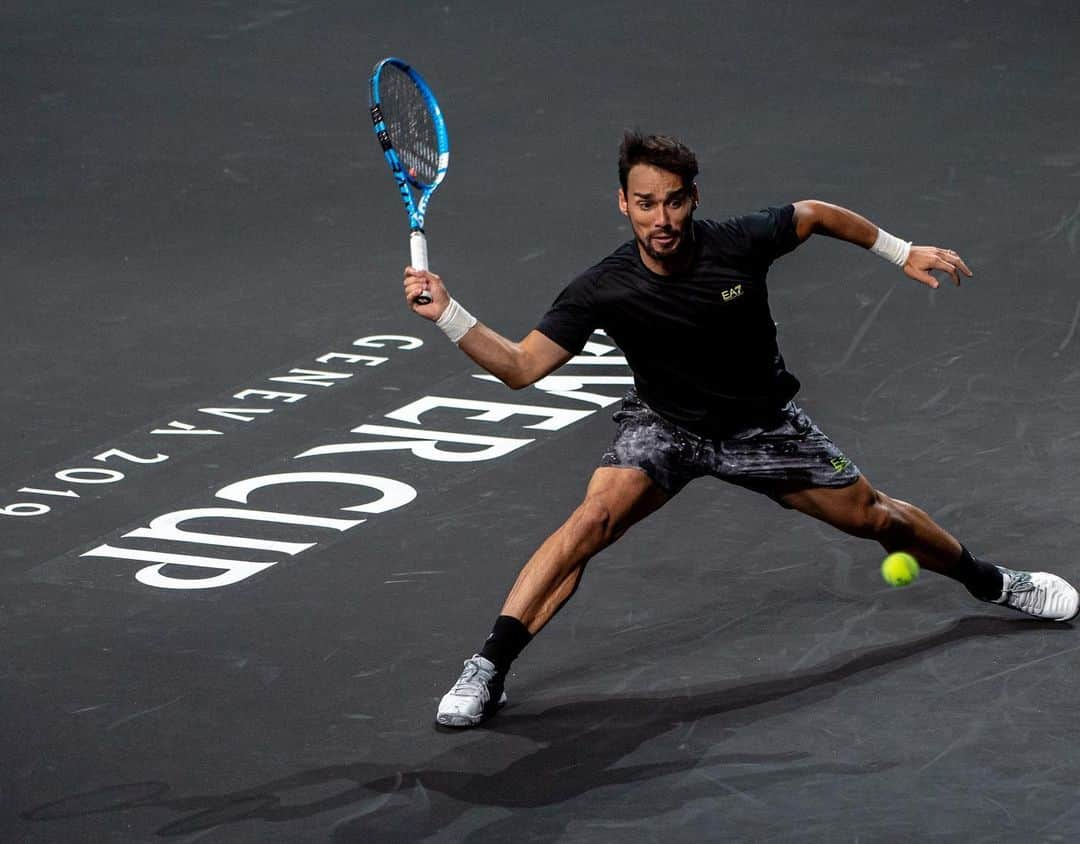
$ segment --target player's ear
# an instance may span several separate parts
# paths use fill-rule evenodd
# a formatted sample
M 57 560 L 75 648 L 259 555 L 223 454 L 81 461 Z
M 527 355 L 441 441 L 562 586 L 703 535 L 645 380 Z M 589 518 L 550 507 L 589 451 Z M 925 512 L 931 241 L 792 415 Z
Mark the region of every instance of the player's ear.
M 700 202 L 700 198 L 697 184 L 696 182 L 692 184 L 690 193 L 692 209 L 693 210 L 697 208 Z
M 628 207 L 625 193 L 621 187 L 620 187 L 617 193 L 619 210 L 623 215 L 628 216 Z

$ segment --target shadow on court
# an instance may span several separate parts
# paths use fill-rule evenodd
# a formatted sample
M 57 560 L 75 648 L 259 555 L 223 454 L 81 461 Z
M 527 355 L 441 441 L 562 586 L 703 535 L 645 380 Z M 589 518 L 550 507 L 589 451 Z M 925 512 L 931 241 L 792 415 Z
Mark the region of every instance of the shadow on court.
M 910 661 L 960 641 L 1041 631 L 1072 631 L 1070 625 L 972 615 L 934 633 L 891 644 L 839 655 L 806 672 L 765 677 L 742 685 L 700 686 L 675 693 L 569 700 L 532 714 L 502 713 L 485 728 L 485 740 L 457 746 L 432 758 L 424 765 L 406 770 L 390 762 L 326 766 L 223 795 L 171 796 L 169 784 L 155 781 L 116 785 L 53 801 L 21 812 L 24 819 L 38 822 L 147 808 L 167 809 L 183 815 L 155 831 L 160 836 L 186 835 L 241 821 L 287 822 L 348 809 L 351 813 L 337 822 L 332 831 L 335 841 L 397 840 L 406 828 L 414 840 L 442 831 L 472 806 L 500 809 L 538 808 L 558 805 L 600 788 L 635 783 L 709 767 L 699 780 L 637 805 L 623 804 L 622 819 L 646 819 L 694 800 L 729 793 L 753 794 L 757 789 L 823 774 L 844 776 L 877 773 L 895 765 L 883 759 L 858 764 L 817 760 L 807 753 L 716 753 L 714 745 L 683 753 L 671 761 L 624 765 L 618 764 L 643 745 L 682 724 L 706 718 L 722 718 L 726 732 L 813 705 L 887 674 Z M 475 773 L 490 767 L 508 748 L 492 749 L 492 735 L 527 739 L 538 747 L 492 773 Z M 473 842 L 511 840 L 520 821 L 505 812 L 466 837 Z M 297 793 L 340 785 L 338 793 L 298 803 Z M 543 833 L 558 833 L 573 817 L 542 819 Z M 717 767 L 732 767 L 718 776 Z

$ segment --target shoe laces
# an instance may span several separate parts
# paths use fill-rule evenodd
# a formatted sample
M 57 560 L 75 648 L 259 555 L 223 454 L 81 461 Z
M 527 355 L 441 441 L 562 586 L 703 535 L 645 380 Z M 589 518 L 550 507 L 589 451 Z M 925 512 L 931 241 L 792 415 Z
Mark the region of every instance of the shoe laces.
M 1003 592 L 1006 596 L 1016 596 L 1018 605 L 1028 604 L 1037 612 L 1041 611 L 1048 597 L 1047 590 L 1039 589 L 1033 581 L 1031 575 L 1025 572 L 1010 572 L 1010 582 Z
M 1029 573 L 1023 572 L 1010 573 L 1011 580 L 1005 591 L 1010 593 L 1027 592 L 1035 590 L 1035 586 Z
M 494 672 L 490 671 L 479 664 L 478 660 L 474 657 L 464 661 L 464 669 L 451 691 L 452 694 L 468 693 L 486 698 L 490 697 L 489 683 L 494 676 Z

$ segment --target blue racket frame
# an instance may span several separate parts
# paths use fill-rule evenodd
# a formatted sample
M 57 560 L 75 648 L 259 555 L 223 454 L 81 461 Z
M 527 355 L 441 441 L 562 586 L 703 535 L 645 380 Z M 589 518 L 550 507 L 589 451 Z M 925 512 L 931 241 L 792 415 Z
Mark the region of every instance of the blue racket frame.
M 408 215 L 411 231 L 422 233 L 427 207 L 432 194 L 442 181 L 447 170 L 449 157 L 449 141 L 442 113 L 433 92 L 421 75 L 408 63 L 398 57 L 388 57 L 381 60 L 374 66 L 370 80 L 370 110 L 375 132 L 398 187 Z M 438 165 L 435 180 L 429 184 L 424 183 L 409 174 L 403 165 L 391 141 L 381 111 L 381 103 L 379 93 L 379 81 L 384 68 L 389 65 L 393 65 L 407 74 L 413 81 L 422 95 L 432 117 L 437 137 Z M 421 192 L 419 199 L 414 201 L 410 185 Z

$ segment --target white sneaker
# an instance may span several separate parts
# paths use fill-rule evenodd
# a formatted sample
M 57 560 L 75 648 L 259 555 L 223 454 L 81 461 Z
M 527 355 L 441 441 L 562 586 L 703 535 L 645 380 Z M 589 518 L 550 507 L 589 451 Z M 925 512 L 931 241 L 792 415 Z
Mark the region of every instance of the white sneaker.
M 508 701 L 503 688 L 503 678 L 498 675 L 494 663 L 479 655 L 475 655 L 464 662 L 464 670 L 452 688 L 440 700 L 436 718 L 437 723 L 444 726 L 461 727 L 474 727 L 492 715 Z
M 1004 605 L 1039 618 L 1057 621 L 1066 621 L 1076 617 L 1080 609 L 1080 596 L 1075 588 L 1061 577 L 1045 572 L 1024 572 L 1011 570 L 997 565 L 1004 578 L 1002 597 L 992 602 Z

